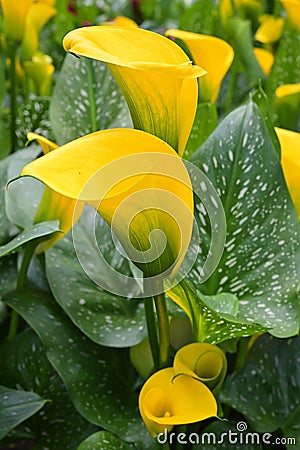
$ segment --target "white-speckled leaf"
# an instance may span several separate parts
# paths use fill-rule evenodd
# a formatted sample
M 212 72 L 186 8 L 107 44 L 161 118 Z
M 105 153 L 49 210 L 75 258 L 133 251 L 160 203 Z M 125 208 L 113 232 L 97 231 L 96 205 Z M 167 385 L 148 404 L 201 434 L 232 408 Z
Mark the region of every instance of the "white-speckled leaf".
M 221 400 L 243 414 L 253 429 L 259 432 L 273 432 L 280 428 L 283 432 L 285 437 L 295 438 L 298 444 L 300 440 L 300 408 L 299 404 L 300 392 L 300 359 L 299 355 L 300 343 L 300 336 L 288 339 L 278 339 L 268 335 L 264 335 L 257 340 L 248 358 L 245 366 L 241 371 L 233 373 L 226 381 L 221 392 Z M 296 447 L 290 445 L 291 449 Z
M 45 402 L 42 398 L 33 392 L 28 392 L 20 390 L 10 389 L 0 385 L 0 439 L 26 419 L 36 413 L 40 409 L 42 408 Z
M 239 300 L 239 315 L 250 323 L 256 322 L 271 329 L 270 333 L 282 338 L 297 334 L 299 325 L 297 288 L 299 283 L 299 266 L 296 262 L 296 256 L 299 251 L 299 226 L 295 210 L 286 187 L 279 161 L 258 108 L 254 103 L 250 102 L 231 113 L 218 127 L 199 150 L 193 156 L 191 161 L 205 173 L 214 185 L 221 199 L 226 214 L 227 232 L 225 250 L 216 271 L 200 288 L 203 293 L 210 295 L 222 292 L 228 292 L 236 295 Z M 196 217 L 199 223 L 202 253 L 198 254 L 198 266 L 203 267 L 203 257 L 207 254 L 210 242 L 210 226 L 206 212 L 202 205 L 196 204 Z M 199 275 L 196 264 L 194 268 L 188 275 L 188 279 L 199 288 Z
M 4 294 L 4 293 L 8 292 L 16 288 L 16 284 L 18 272 L 17 267 L 17 260 L 16 255 L 8 255 L 10 256 L 0 258 L 0 299 Z
M 60 449 L 69 450 L 76 450 L 80 442 L 90 433 L 97 429 L 88 422 L 76 411 L 62 380 L 48 361 L 45 350 L 39 339 L 32 330 L 24 330 L 14 340 L 7 343 L 1 348 L 0 383 L 14 387 L 18 386 L 24 389 L 33 391 L 42 397 L 49 400 L 41 411 L 35 414 L 33 420 L 29 419 L 25 423 L 27 435 L 35 441 L 34 450 L 56 450 Z
M 237 315 L 237 298 L 233 294 L 227 293 L 223 293 L 207 296 L 191 287 L 190 283 L 182 282 L 167 293 L 176 302 L 183 307 L 191 319 L 194 338 L 197 342 L 206 342 L 216 344 L 232 338 L 252 335 L 256 333 L 266 331 L 264 328 L 257 324 L 248 323 Z
M 91 422 L 102 427 L 129 442 L 147 441 L 149 437 L 140 417 L 137 406 L 137 395 L 134 391 L 135 375 L 129 360 L 128 352 L 124 350 L 102 347 L 94 343 L 86 337 L 76 328 L 51 297 L 44 293 L 27 289 L 7 294 L 5 301 L 22 316 L 39 336 L 46 350 L 48 359 L 64 381 L 65 385 L 76 408 L 82 416 Z
M 50 118 L 52 127 L 56 136 L 57 142 L 60 145 L 92 132 L 103 129 L 118 127 L 132 127 L 129 111 L 124 99 L 112 76 L 104 63 L 96 60 L 90 60 L 84 57 L 76 58 L 69 54 L 66 57 L 55 86 L 52 96 L 50 107 Z
M 146 329 L 143 305 L 137 300 L 120 297 L 104 290 L 96 284 L 87 276 L 78 260 L 71 233 L 46 252 L 46 271 L 52 292 L 58 302 L 75 324 L 92 340 L 102 345 L 117 347 L 127 347 L 135 345 L 142 341 L 146 334 Z M 98 250 L 92 238 L 94 230 L 90 225 L 89 216 L 91 209 L 86 208 L 76 227 L 76 234 L 81 237 L 76 244 L 76 250 L 88 265 L 89 271 L 93 270 L 100 277 L 108 278 L 104 265 L 102 268 L 98 255 Z M 129 273 L 130 271 L 127 260 L 121 257 L 115 248 L 108 225 L 98 215 L 96 226 L 96 233 L 105 245 L 104 256 L 116 270 Z
M 59 231 L 59 221 L 51 221 L 47 222 L 41 222 L 28 228 L 23 231 L 17 236 L 5 245 L 0 246 L 0 258 L 16 251 L 25 244 L 33 240 L 37 239 L 41 239 L 45 237 L 49 237 L 50 235 Z
M 132 446 L 126 443 L 115 436 L 109 432 L 105 431 L 100 431 L 90 436 L 83 442 L 79 445 L 78 450 L 132 450 L 133 448 Z

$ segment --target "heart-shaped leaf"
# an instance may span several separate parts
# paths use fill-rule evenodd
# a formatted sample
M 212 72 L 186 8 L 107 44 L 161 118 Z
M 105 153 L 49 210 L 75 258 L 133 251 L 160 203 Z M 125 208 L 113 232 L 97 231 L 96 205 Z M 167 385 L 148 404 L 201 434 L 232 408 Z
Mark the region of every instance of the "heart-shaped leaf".
M 243 414 L 253 429 L 259 432 L 273 432 L 280 428 L 286 438 L 294 438 L 296 442 L 300 442 L 299 418 L 300 414 L 299 400 L 300 392 L 300 363 L 299 354 L 300 336 L 289 339 L 277 339 L 268 335 L 262 335 L 255 343 L 248 358 L 245 366 L 241 371 L 233 373 L 224 383 L 221 393 L 221 400 Z
M 105 431 L 100 431 L 90 436 L 83 442 L 79 445 L 78 450 L 131 450 L 134 448 L 123 441 L 122 441 L 115 436 L 109 432 Z
M 299 264 L 295 261 L 299 250 L 299 226 L 297 217 L 286 186 L 280 164 L 263 120 L 257 106 L 250 102 L 229 114 L 191 159 L 192 163 L 205 173 L 217 190 L 224 208 L 227 224 L 227 233 L 224 253 L 214 273 L 201 287 L 201 291 L 207 295 L 225 292 L 235 294 L 239 301 L 239 316 L 249 322 L 255 322 L 270 329 L 271 333 L 279 337 L 288 337 L 298 332 L 299 325 L 297 288 L 299 281 Z M 201 268 L 209 251 L 211 227 L 206 210 L 200 202 L 196 206 L 196 213 L 201 239 L 201 249 L 195 267 L 188 275 L 188 279 L 197 287 L 201 281 Z
M 26 419 L 37 412 L 38 410 L 42 408 L 45 402 L 42 398 L 35 393 L 12 389 L 0 385 L 0 440 L 10 431 Z
M 92 132 L 103 129 L 118 127 L 131 127 L 131 121 L 128 109 L 125 101 L 111 74 L 104 64 L 96 60 L 92 60 L 82 57 L 79 59 L 71 55 L 67 55 L 56 83 L 52 96 L 50 107 L 50 118 L 57 142 L 60 145 Z
M 71 234 L 67 236 L 46 252 L 46 270 L 51 289 L 57 301 L 77 326 L 91 339 L 101 345 L 119 347 L 128 347 L 138 344 L 146 336 L 146 330 L 143 306 L 137 300 L 118 296 L 104 290 L 87 276 L 83 268 L 87 269 L 91 277 L 96 276 L 98 281 L 102 279 L 106 285 L 113 287 L 115 282 L 115 278 L 110 279 L 111 275 L 99 258 L 97 242 L 94 238 L 94 226 L 104 249 L 103 254 L 106 260 L 117 270 L 125 273 L 130 271 L 127 261 L 119 255 L 115 248 L 108 225 L 97 214 L 96 227 L 90 220 L 95 214 L 91 209 L 87 208 L 73 230 L 77 237 L 75 244 Z
M 88 339 L 72 324 L 52 298 L 41 292 L 29 290 L 16 291 L 6 296 L 5 301 L 19 313 L 30 325 L 39 336 L 46 350 L 48 359 L 64 381 L 65 385 L 74 404 L 81 415 L 91 422 L 102 427 L 128 442 L 146 442 L 149 438 L 138 412 L 137 405 L 137 397 L 133 389 L 135 378 L 127 351 L 99 346 Z

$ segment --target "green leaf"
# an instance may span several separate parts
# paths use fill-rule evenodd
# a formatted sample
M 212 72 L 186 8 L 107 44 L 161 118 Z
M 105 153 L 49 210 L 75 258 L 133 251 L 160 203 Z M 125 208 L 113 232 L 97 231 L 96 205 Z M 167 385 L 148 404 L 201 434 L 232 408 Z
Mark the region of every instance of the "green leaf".
M 60 145 L 92 132 L 103 129 L 118 127 L 131 127 L 131 121 L 128 109 L 124 99 L 112 76 L 106 66 L 102 63 L 96 60 L 92 60 L 82 57 L 79 59 L 71 55 L 67 55 L 61 70 L 54 89 L 50 106 L 50 118 L 57 142 Z
M 235 423 L 227 421 L 223 421 L 219 420 L 212 423 L 206 427 L 199 434 L 198 443 L 191 448 L 194 450 L 214 450 L 217 448 L 228 450 L 230 449 L 235 450 L 257 450 L 262 449 L 261 443 L 262 438 L 251 430 L 247 428 L 243 433 L 239 431 L 240 427 L 247 425 L 242 421 Z M 195 434 L 194 439 L 195 441 Z
M 39 336 L 46 350 L 48 359 L 63 380 L 71 398 L 76 408 L 82 416 L 91 422 L 102 427 L 129 442 L 137 443 L 149 439 L 148 434 L 137 411 L 137 397 L 133 390 L 135 375 L 129 360 L 128 351 L 103 347 L 95 344 L 84 336 L 68 319 L 52 298 L 41 292 L 29 290 L 21 290 L 7 295 L 5 301 L 22 316 Z
M 287 337 L 296 334 L 299 326 L 297 289 L 299 282 L 299 264 L 295 261 L 299 250 L 299 226 L 294 207 L 288 193 L 278 158 L 262 118 L 256 105 L 251 102 L 232 112 L 218 127 L 199 150 L 191 157 L 191 162 L 204 172 L 217 190 L 224 208 L 227 224 L 227 233 L 224 253 L 213 275 L 200 288 L 203 293 L 209 295 L 225 292 L 234 294 L 238 297 L 240 317 L 251 323 L 255 322 L 271 329 L 270 333 L 279 337 Z M 189 273 L 187 277 L 195 286 L 199 286 L 201 272 L 210 244 L 210 226 L 207 214 L 202 204 L 197 203 L 196 212 L 201 239 L 201 250 L 194 268 Z
M 47 222 L 42 222 L 32 226 L 32 227 L 28 228 L 23 231 L 17 236 L 5 245 L 0 246 L 0 257 L 5 256 L 16 251 L 25 244 L 33 240 L 42 238 L 48 236 L 52 234 L 60 231 L 59 226 L 59 221 L 51 221 Z
M 196 150 L 201 146 L 216 127 L 218 122 L 218 116 L 217 111 L 215 105 L 208 103 L 199 103 L 197 109 L 196 114 L 192 130 L 185 150 L 184 157 L 185 159 L 189 159 Z
M 45 350 L 39 339 L 32 330 L 24 330 L 15 339 L 5 344 L 1 349 L 0 382 L 12 387 L 19 386 L 23 389 L 30 390 L 49 400 L 41 411 L 35 414 L 34 418 L 26 420 L 22 426 L 26 426 L 28 437 L 35 441 L 34 450 L 56 450 L 62 448 L 66 450 L 76 450 L 79 443 L 91 432 L 95 431 L 95 427 L 88 422 L 76 411 L 63 382 L 48 361 Z M 14 434 L 18 435 L 22 430 L 17 429 Z
M 187 8 L 181 16 L 179 22 L 179 27 L 177 28 L 184 30 L 202 34 L 211 35 L 212 33 L 214 23 L 213 4 L 212 0 L 196 0 Z
M 14 290 L 16 288 L 16 284 L 18 272 L 17 267 L 17 260 L 16 255 L 10 255 L 0 259 L 0 299 L 7 292 Z
M 109 432 L 104 431 L 100 431 L 90 436 L 83 442 L 79 446 L 77 450 L 132 450 L 133 447 L 129 445 L 115 436 Z
M 26 419 L 37 412 L 37 411 L 43 407 L 45 401 L 36 394 L 32 392 L 28 392 L 19 390 L 15 390 L 0 386 L 0 440 L 9 432 Z
M 243 414 L 253 429 L 259 432 L 273 432 L 280 428 L 286 438 L 295 438 L 298 443 L 300 439 L 299 419 L 300 415 L 299 399 L 300 393 L 300 363 L 299 354 L 300 336 L 289 339 L 277 339 L 268 335 L 259 337 L 252 349 L 245 366 L 241 371 L 233 373 L 226 381 L 221 392 L 221 400 Z
M 300 63 L 300 55 L 299 51 L 300 41 L 300 33 L 295 29 L 286 27 L 280 41 L 280 43 L 275 55 L 275 59 L 271 69 L 267 84 L 267 94 L 269 98 L 273 98 L 276 88 L 282 84 L 299 83 Z
M 182 307 L 190 318 L 192 324 L 194 339 L 198 342 L 206 342 L 216 344 L 235 337 L 247 336 L 266 330 L 258 324 L 249 323 L 244 319 L 237 315 L 237 300 L 236 296 L 228 293 L 222 293 L 210 296 L 205 295 L 199 291 L 195 292 L 187 282 L 182 282 L 170 290 L 168 294 L 176 303 Z
M 78 237 L 74 242 L 71 233 L 46 252 L 46 273 L 52 291 L 57 301 L 76 325 L 91 339 L 100 345 L 119 347 L 127 347 L 138 344 L 146 336 L 146 328 L 143 308 L 140 302 L 133 298 L 129 299 L 115 295 L 103 289 L 93 281 L 94 276 L 97 281 L 102 279 L 112 287 L 116 284 L 114 271 L 112 276 L 98 256 L 99 249 L 93 235 L 95 225 L 96 233 L 101 241 L 105 260 L 109 262 L 112 267 L 121 272 L 129 273 L 129 268 L 126 260 L 119 255 L 112 240 L 109 226 L 97 214 L 96 225 L 90 220 L 96 215 L 93 210 L 87 208 L 73 231 Z M 89 269 L 89 274 L 92 279 L 84 271 L 83 267 Z

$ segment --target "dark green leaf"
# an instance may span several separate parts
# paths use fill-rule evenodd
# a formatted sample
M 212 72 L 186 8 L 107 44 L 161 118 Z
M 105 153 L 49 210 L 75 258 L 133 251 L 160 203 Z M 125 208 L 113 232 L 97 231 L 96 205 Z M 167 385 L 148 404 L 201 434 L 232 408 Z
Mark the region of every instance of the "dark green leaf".
M 200 103 L 197 108 L 197 110 L 192 130 L 185 150 L 184 157 L 185 159 L 189 159 L 192 155 L 205 141 L 217 126 L 218 118 L 216 107 L 210 103 Z
M 83 442 L 79 445 L 78 450 L 131 450 L 133 447 L 118 438 L 112 434 L 108 432 L 104 431 L 99 432 L 94 434 L 90 436 Z
M 214 23 L 213 4 L 212 0 L 195 0 L 185 11 L 180 18 L 179 23 L 179 29 L 180 29 L 197 33 L 209 35 L 212 34 L 213 27 Z
M 51 289 L 58 302 L 76 325 L 92 340 L 102 345 L 118 347 L 127 347 L 138 344 L 145 336 L 146 331 L 143 307 L 138 300 L 117 296 L 101 288 L 101 280 L 112 289 L 116 283 L 115 278 L 115 272 L 108 271 L 99 257 L 99 249 L 102 247 L 105 260 L 110 263 L 110 267 L 122 272 L 129 273 L 127 261 L 119 255 L 112 240 L 110 229 L 106 223 L 97 215 L 96 222 L 96 233 L 99 237 L 100 243 L 99 248 L 94 237 L 94 225 L 92 219 L 96 213 L 87 208 L 73 231 L 75 238 L 70 234 L 46 252 L 46 270 Z M 90 276 L 86 274 L 87 269 Z
M 295 438 L 296 442 L 300 442 L 300 410 L 299 406 L 300 386 L 300 360 L 299 356 L 300 336 L 289 339 L 277 339 L 267 335 L 259 337 L 252 349 L 245 366 L 241 371 L 233 373 L 226 381 L 221 392 L 221 400 L 243 414 L 253 429 L 259 432 L 273 432 L 278 429 L 282 429 L 286 438 Z
M 1 349 L 0 382 L 13 387 L 17 386 L 27 390 L 32 390 L 44 398 L 49 400 L 41 411 L 36 414 L 32 420 L 30 419 L 25 422 L 28 437 L 35 441 L 34 450 L 55 450 L 59 449 L 70 450 L 76 450 L 79 442 L 96 429 L 76 411 L 67 392 L 63 382 L 48 361 L 45 350 L 37 336 L 30 330 L 24 330 L 14 340 L 5 344 Z M 14 434 L 20 434 L 23 430 L 18 428 Z
M 204 172 L 216 188 L 224 207 L 227 224 L 227 236 L 223 255 L 214 273 L 201 287 L 202 292 L 209 295 L 224 292 L 233 293 L 238 297 L 240 317 L 251 323 L 255 322 L 271 329 L 271 333 L 279 337 L 287 337 L 297 333 L 299 324 L 297 287 L 299 282 L 299 265 L 296 261 L 296 256 L 299 251 L 299 226 L 295 211 L 286 187 L 279 161 L 262 118 L 256 105 L 251 102 L 232 112 L 218 127 L 199 150 L 191 157 L 191 162 Z M 194 286 L 198 286 L 201 280 L 199 271 L 203 265 L 210 246 L 210 226 L 207 213 L 200 203 L 195 207 L 201 239 L 201 250 L 195 267 L 188 275 Z
M 15 390 L 0 386 L 0 440 L 10 431 L 26 419 L 37 412 L 37 411 L 43 407 L 45 401 L 36 394 L 32 392 L 28 392 L 19 390 Z
M 0 259 L 0 298 L 7 292 L 14 290 L 16 287 L 17 273 L 18 275 L 17 266 L 17 260 L 16 255 L 9 255 L 11 256 L 4 257 Z
M 127 351 L 103 347 L 95 344 L 84 336 L 70 321 L 56 304 L 52 298 L 43 293 L 29 290 L 21 290 L 7 295 L 6 302 L 18 312 L 30 325 L 39 336 L 45 347 L 48 359 L 64 381 L 65 385 L 74 404 L 81 415 L 91 422 L 102 427 L 129 442 L 147 441 L 148 435 L 137 410 L 137 398 L 133 390 L 135 379 Z
M 42 222 L 32 226 L 28 228 L 23 231 L 17 236 L 5 245 L 0 246 L 0 258 L 16 251 L 25 244 L 33 240 L 42 238 L 50 235 L 59 231 L 60 231 L 59 226 L 59 221 L 50 221 L 48 222 Z
M 51 123 L 57 139 L 57 143 L 61 145 L 75 139 L 94 131 L 110 128 L 131 126 L 130 116 L 124 99 L 112 76 L 106 66 L 102 63 L 96 60 L 92 60 L 82 57 L 79 59 L 71 55 L 67 55 L 54 89 L 50 107 L 50 113 Z

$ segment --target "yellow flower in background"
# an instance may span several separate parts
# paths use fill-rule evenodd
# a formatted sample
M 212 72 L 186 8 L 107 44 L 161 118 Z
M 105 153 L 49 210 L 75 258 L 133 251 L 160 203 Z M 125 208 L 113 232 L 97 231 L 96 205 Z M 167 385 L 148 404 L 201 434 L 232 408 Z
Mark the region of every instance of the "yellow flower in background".
M 62 195 L 53 190 L 47 186 L 45 188 L 44 193 L 34 219 L 34 223 L 37 223 L 45 221 L 60 220 L 60 229 L 63 233 L 59 232 L 54 234 L 51 238 L 44 241 L 38 246 L 36 252 L 40 253 L 45 251 L 53 245 L 59 240 L 69 231 L 79 218 L 84 208 L 84 204 Z M 44 137 L 35 133 L 29 132 L 27 135 L 28 141 L 36 140 L 41 147 L 44 155 L 58 148 L 57 145 Z
M 300 179 L 299 175 L 300 171 L 300 133 L 276 127 L 275 130 L 279 139 L 281 147 L 281 163 L 284 175 L 286 182 L 288 188 L 296 210 L 300 220 Z
M 216 37 L 178 30 L 168 30 L 165 35 L 181 39 L 187 46 L 196 64 L 204 68 L 208 72 L 205 76 L 199 79 L 200 95 L 200 101 L 214 103 L 216 100 L 220 89 L 221 83 L 232 63 L 234 56 L 234 52 L 231 46 L 223 40 Z
M 278 41 L 282 34 L 284 22 L 284 19 L 280 17 L 275 18 L 274 16 L 267 14 L 263 14 L 259 19 L 261 24 L 257 30 L 255 34 L 255 40 L 256 40 L 264 44 L 270 44 Z
M 171 431 L 174 425 L 189 424 L 197 422 L 217 415 L 217 403 L 212 393 L 204 384 L 190 376 L 184 375 L 180 375 L 174 378 L 174 373 L 173 368 L 166 368 L 155 373 L 146 381 L 141 390 L 139 397 L 139 409 L 143 420 L 150 434 L 154 437 L 166 430 Z
M 281 0 L 281 3 L 285 10 L 287 14 L 289 20 L 292 25 L 299 31 L 300 31 L 300 0 Z
M 195 378 L 201 381 L 209 387 L 214 394 L 217 394 L 221 387 L 225 377 L 227 368 L 227 361 L 224 352 L 218 347 L 214 345 L 206 343 L 191 343 L 179 349 L 175 356 L 173 366 L 175 375 L 184 374 Z
M 276 97 L 278 98 L 282 98 L 286 97 L 300 94 L 300 83 L 295 83 L 293 84 L 288 84 L 282 85 L 277 88 L 275 92 Z
M 138 24 L 133 20 L 125 16 L 118 16 L 116 17 L 110 21 L 106 22 L 103 22 L 99 25 L 108 25 L 122 27 L 131 27 L 135 28 L 138 27 Z
M 197 105 L 198 90 L 197 79 L 206 72 L 199 67 L 192 65 L 187 56 L 180 47 L 166 38 L 156 33 L 137 28 L 108 26 L 100 26 L 76 29 L 67 34 L 63 42 L 66 51 L 105 62 L 111 71 L 123 93 L 130 109 L 134 127 L 152 134 L 162 139 L 182 155 L 193 124 Z
M 4 20 L 4 32 L 7 40 L 13 41 L 16 44 L 20 44 L 23 38 L 27 16 L 33 4 L 33 0 L 1 0 L 1 4 Z
M 290 84 L 282 85 L 277 88 L 275 92 L 274 107 L 277 117 L 278 117 L 277 122 L 281 128 L 287 128 L 291 130 L 297 130 L 298 120 L 299 116 L 300 98 L 300 83 Z
M 267 76 L 269 75 L 274 62 L 274 54 L 269 51 L 265 49 L 255 47 L 254 49 L 254 53 L 257 60 L 265 75 Z
M 20 56 L 21 60 L 30 60 L 34 54 L 37 52 L 39 44 L 39 34 L 48 21 L 56 14 L 56 9 L 52 6 L 46 3 L 38 2 L 33 4 L 28 13 L 26 19 L 25 28 L 20 50 Z
M 52 77 L 55 69 L 52 63 L 52 58 L 47 55 L 39 54 L 33 56 L 32 61 L 24 61 L 24 69 L 26 74 L 32 82 L 33 87 L 29 90 L 39 96 L 50 96 L 51 92 L 52 84 Z
M 148 276 L 166 276 L 177 271 L 189 246 L 193 223 L 193 194 L 190 179 L 182 160 L 170 146 L 155 136 L 135 129 L 109 129 L 90 134 L 62 146 L 25 166 L 21 174 L 31 176 L 41 181 L 56 193 L 74 201 L 86 202 L 95 208 L 111 227 L 129 257 Z

